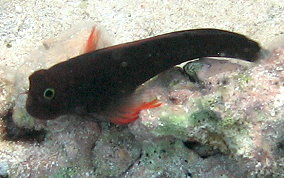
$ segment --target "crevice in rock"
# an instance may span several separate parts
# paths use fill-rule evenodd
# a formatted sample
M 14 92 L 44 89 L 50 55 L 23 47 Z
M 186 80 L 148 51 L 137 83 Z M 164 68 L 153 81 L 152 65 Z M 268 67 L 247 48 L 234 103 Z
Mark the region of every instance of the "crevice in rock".
M 18 127 L 13 121 L 12 118 L 12 108 L 10 108 L 8 112 L 4 115 L 3 119 L 5 126 L 5 131 L 4 140 L 13 141 L 19 141 L 35 143 L 39 143 L 43 141 L 45 139 L 46 135 L 46 131 L 42 129 L 43 130 L 35 130 L 31 129 L 23 128 Z
M 211 156 L 218 155 L 216 154 L 221 154 L 221 152 L 219 150 L 215 149 L 214 148 L 207 145 L 204 145 L 198 142 L 192 141 L 185 141 L 183 142 L 185 146 L 186 147 L 191 150 L 192 150 L 196 153 L 202 158 L 205 159 Z

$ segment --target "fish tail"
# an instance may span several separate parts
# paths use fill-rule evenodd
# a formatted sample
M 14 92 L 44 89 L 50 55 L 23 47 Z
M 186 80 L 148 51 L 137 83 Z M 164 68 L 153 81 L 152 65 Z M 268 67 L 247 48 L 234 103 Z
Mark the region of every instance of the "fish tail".
M 204 57 L 220 57 L 235 58 L 250 61 L 254 61 L 259 60 L 261 48 L 258 43 L 250 39 L 243 35 L 218 29 L 196 29 L 194 30 L 189 30 L 171 33 L 150 38 L 135 42 L 128 43 L 120 47 L 116 47 L 112 49 L 121 60 L 112 60 L 117 63 L 112 70 L 118 70 L 115 74 L 117 79 L 118 79 L 123 83 L 132 83 L 134 87 L 140 85 L 154 76 L 174 66 L 185 62 Z M 122 68 L 116 66 L 120 66 L 124 62 L 128 63 L 127 67 Z M 126 75 L 132 77 L 125 77 Z
M 178 33 L 175 39 L 174 37 L 172 41 L 172 46 L 175 46 L 175 53 L 173 50 L 172 54 L 176 54 L 172 57 L 182 60 L 178 62 L 184 62 L 185 60 L 203 57 L 221 57 L 236 58 L 248 61 L 254 61 L 260 58 L 260 54 L 261 48 L 258 43 L 250 39 L 243 35 L 235 33 L 222 30 L 212 29 L 197 29 L 195 30 Z M 178 38 L 181 41 L 177 41 Z

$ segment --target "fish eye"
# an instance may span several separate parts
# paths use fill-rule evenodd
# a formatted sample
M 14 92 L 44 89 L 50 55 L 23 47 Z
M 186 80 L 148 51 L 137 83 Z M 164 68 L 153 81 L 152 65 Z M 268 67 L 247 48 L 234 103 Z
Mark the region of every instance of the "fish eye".
M 52 88 L 49 88 L 45 89 L 45 90 L 43 94 L 43 97 L 48 100 L 50 100 L 54 98 L 55 94 L 55 90 Z

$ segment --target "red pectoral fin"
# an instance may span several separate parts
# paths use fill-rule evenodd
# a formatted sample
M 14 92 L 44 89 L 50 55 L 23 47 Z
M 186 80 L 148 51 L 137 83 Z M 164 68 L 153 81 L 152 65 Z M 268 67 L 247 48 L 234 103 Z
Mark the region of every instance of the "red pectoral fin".
M 96 50 L 97 45 L 99 37 L 99 32 L 96 28 L 95 25 L 92 29 L 92 30 L 87 41 L 86 46 L 84 52 L 86 53 Z
M 123 125 L 128 124 L 132 122 L 133 122 L 139 118 L 139 114 L 141 110 L 149 109 L 158 107 L 162 105 L 162 103 L 159 103 L 157 99 L 154 100 L 150 102 L 146 102 L 142 104 L 137 107 L 131 108 L 127 108 L 123 109 L 123 112 L 125 112 L 118 117 L 114 117 L 110 119 L 111 122 L 119 125 Z

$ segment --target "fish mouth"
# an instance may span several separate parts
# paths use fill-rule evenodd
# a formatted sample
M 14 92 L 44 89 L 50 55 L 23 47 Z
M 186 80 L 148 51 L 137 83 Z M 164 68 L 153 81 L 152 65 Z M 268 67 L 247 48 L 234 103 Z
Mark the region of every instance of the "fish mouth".
M 51 113 L 49 108 L 47 107 L 43 107 L 40 105 L 36 105 L 34 101 L 33 103 L 33 98 L 32 98 L 28 96 L 27 100 L 26 101 L 26 105 L 25 105 L 27 113 L 32 117 L 37 118 L 35 119 L 46 120 L 52 120 L 56 118 L 57 117 L 52 114 L 49 113 Z
M 37 111 L 36 113 L 36 109 L 33 105 L 32 99 L 28 96 L 27 100 L 26 101 L 26 105 L 25 103 L 26 110 L 30 116 L 31 116 L 35 118 L 40 118 L 38 117 L 39 115 Z

